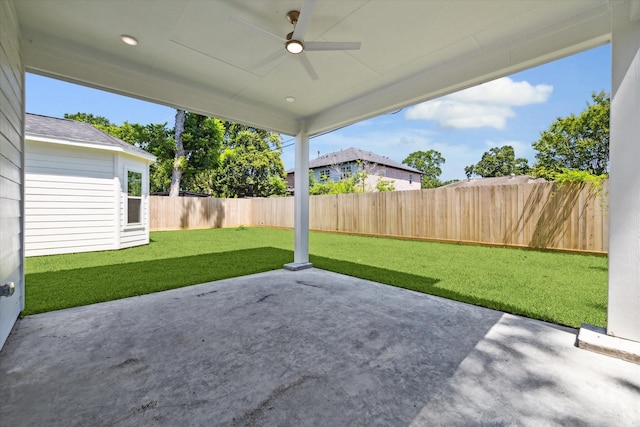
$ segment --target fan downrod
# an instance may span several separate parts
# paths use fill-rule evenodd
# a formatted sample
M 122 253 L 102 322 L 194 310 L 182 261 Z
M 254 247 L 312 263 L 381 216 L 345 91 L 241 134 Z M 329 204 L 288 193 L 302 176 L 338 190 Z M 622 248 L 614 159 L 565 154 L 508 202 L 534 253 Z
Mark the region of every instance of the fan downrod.
M 300 12 L 294 10 L 289 12 L 286 15 L 287 19 L 291 24 L 295 26 L 299 18 Z

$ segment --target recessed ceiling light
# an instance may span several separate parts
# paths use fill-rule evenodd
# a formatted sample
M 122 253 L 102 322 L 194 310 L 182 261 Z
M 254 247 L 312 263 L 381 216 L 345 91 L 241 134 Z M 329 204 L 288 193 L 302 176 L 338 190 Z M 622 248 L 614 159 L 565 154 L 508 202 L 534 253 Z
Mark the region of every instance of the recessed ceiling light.
M 135 38 L 131 36 L 127 35 L 121 35 L 121 40 L 128 45 L 135 46 L 138 44 L 138 40 Z
M 291 96 L 288 96 L 284 99 L 288 102 L 294 102 L 295 100 L 295 98 Z

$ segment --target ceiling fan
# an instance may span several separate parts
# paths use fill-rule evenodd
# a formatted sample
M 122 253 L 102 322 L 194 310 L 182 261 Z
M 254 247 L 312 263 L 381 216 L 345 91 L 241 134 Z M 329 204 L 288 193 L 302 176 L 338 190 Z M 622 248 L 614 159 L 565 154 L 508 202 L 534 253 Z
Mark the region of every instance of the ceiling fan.
M 315 80 L 319 77 L 305 53 L 307 51 L 324 51 L 359 50 L 361 46 L 361 42 L 325 42 L 321 41 L 317 42 L 312 41 L 308 42 L 304 41 L 305 34 L 310 22 L 312 13 L 317 0 L 305 0 L 300 11 L 291 11 L 286 14 L 287 20 L 294 26 L 293 31 L 286 35 L 284 38 L 264 29 L 235 17 L 230 17 L 230 19 L 276 41 L 284 47 L 286 52 L 297 57 L 309 75 L 311 79 Z M 281 55 L 282 51 L 278 51 L 255 64 L 256 67 L 264 65 L 276 59 Z

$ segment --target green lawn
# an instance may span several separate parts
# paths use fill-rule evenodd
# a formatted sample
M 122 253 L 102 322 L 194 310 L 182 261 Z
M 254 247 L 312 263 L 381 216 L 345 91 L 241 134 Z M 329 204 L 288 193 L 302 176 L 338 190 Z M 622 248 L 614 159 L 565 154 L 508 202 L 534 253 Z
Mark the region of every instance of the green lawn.
M 582 322 L 605 327 L 607 292 L 607 259 L 603 257 L 536 251 L 413 241 L 311 232 L 310 241 L 311 261 L 316 267 L 341 273 L 569 326 L 578 327 Z M 26 315 L 142 294 L 281 268 L 283 264 L 293 260 L 293 231 L 256 228 L 237 228 L 160 232 L 151 233 L 151 243 L 147 246 L 114 251 L 28 258 L 26 262 Z

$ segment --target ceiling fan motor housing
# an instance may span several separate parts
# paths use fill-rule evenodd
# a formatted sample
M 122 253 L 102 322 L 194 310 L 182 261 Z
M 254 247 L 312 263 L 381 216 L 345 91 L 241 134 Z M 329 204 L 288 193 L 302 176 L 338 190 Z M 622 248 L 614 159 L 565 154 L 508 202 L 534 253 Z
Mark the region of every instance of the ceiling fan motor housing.
M 289 12 L 286 15 L 287 18 L 290 23 L 295 26 L 295 25 L 297 22 L 298 21 L 300 12 L 294 10 Z

